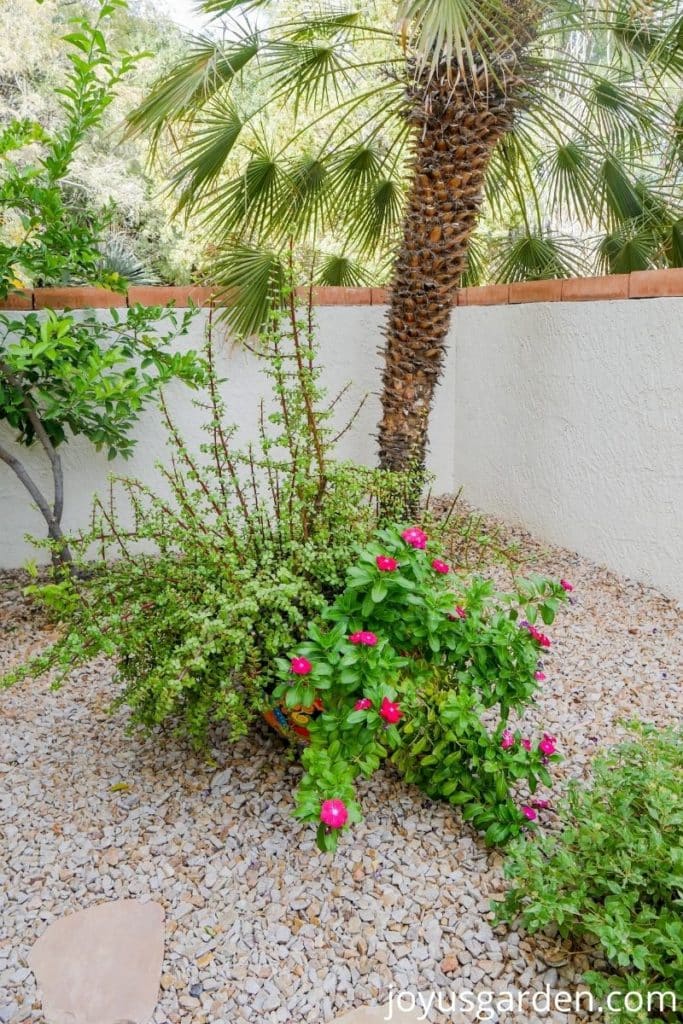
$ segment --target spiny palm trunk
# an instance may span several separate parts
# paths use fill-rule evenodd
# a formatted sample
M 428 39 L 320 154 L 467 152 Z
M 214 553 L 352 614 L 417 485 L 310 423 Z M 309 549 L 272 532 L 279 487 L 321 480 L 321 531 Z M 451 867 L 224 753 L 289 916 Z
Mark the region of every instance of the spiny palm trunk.
M 447 334 L 457 286 L 466 267 L 468 243 L 481 210 L 484 180 L 491 156 L 499 140 L 511 127 L 520 79 L 509 77 L 504 85 L 468 80 L 455 85 L 448 75 L 430 77 L 426 71 L 412 88 L 410 115 L 415 127 L 413 184 L 404 224 L 404 238 L 395 267 L 386 332 L 382 403 L 383 413 L 379 431 L 380 462 L 383 468 L 397 470 L 425 468 L 428 424 L 435 389 L 443 369 Z

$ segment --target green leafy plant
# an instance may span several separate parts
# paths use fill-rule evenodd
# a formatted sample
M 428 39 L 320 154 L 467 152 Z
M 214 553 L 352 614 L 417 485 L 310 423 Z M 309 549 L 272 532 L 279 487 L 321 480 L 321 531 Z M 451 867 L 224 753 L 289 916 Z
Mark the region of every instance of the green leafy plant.
M 55 562 L 70 563 L 72 556 L 61 529 L 64 504 L 64 474 L 59 450 L 71 437 L 86 437 L 97 449 L 106 448 L 109 458 L 130 456 L 136 442 L 130 432 L 145 406 L 157 399 L 161 386 L 176 377 L 192 387 L 203 380 L 205 371 L 195 352 L 181 353 L 171 351 L 172 343 L 187 333 L 193 314 L 190 310 L 181 315 L 158 307 L 136 306 L 121 316 L 113 309 L 108 320 L 95 313 L 78 315 L 48 311 L 13 317 L 0 314 L 0 419 L 15 431 L 19 450 L 0 444 L 0 460 L 17 476 L 46 522 Z M 52 496 L 48 495 L 20 451 L 39 445 L 52 473 Z
M 95 17 L 82 16 L 71 18 L 71 30 L 64 38 L 71 67 L 65 83 L 58 91 L 62 121 L 54 133 L 30 121 L 14 121 L 0 131 L 0 219 L 14 218 L 17 222 L 18 241 L 0 244 L 0 298 L 27 283 L 36 286 L 76 281 L 95 283 L 120 291 L 125 289 L 126 280 L 102 260 L 100 241 L 108 220 L 108 211 L 92 212 L 71 198 L 68 183 L 69 173 L 79 146 L 100 123 L 105 112 L 114 99 L 118 84 L 132 72 L 143 54 L 111 53 L 103 30 L 113 14 L 127 6 L 125 0 L 99 0 Z M 28 145 L 40 147 L 40 158 L 26 157 L 23 151 Z
M 490 843 L 503 843 L 536 818 L 537 810 L 528 803 L 519 808 L 513 791 L 523 779 L 533 794 L 539 783 L 551 785 L 548 765 L 558 760 L 555 737 L 545 735 L 537 746 L 507 728 L 510 711 L 520 711 L 532 697 L 542 677 L 538 655 L 551 642 L 534 624 L 538 617 L 550 624 L 570 585 L 535 576 L 518 581 L 513 594 L 497 594 L 491 582 L 477 577 L 469 580 L 436 557 L 438 551 L 419 527 L 381 529 L 371 543 L 364 545 L 347 573 L 345 589 L 322 613 L 322 624 L 314 624 L 290 661 L 280 659 L 281 682 L 275 694 L 287 709 L 322 704 L 322 713 L 310 722 L 310 744 L 301 757 L 306 771 L 298 792 L 297 815 L 317 824 L 320 849 L 335 849 L 340 829 L 360 818 L 353 782 L 360 775 L 371 776 L 384 758 L 390 758 L 408 781 L 418 783 L 430 796 L 442 798 L 457 806 Z
M 117 703 L 131 706 L 133 723 L 148 728 L 169 723 L 201 746 L 213 723 L 227 722 L 234 736 L 244 734 L 253 718 L 267 708 L 277 679 L 276 655 L 304 638 L 308 626 L 342 587 L 353 546 L 376 527 L 382 506 L 396 489 L 412 486 L 409 480 L 333 460 L 332 447 L 338 435 L 331 418 L 336 399 L 328 402 L 320 386 L 309 316 L 298 312 L 291 296 L 288 318 L 276 317 L 259 341 L 263 367 L 271 383 L 271 400 L 255 408 L 258 441 L 240 446 L 221 399 L 210 332 L 207 349 L 206 441 L 199 452 L 189 451 L 163 405 L 172 455 L 170 467 L 160 467 L 162 485 L 157 491 L 127 478 L 113 481 L 112 501 L 97 500 L 92 529 L 70 543 L 90 578 L 35 591 L 64 620 L 65 635 L 48 653 L 5 680 L 6 684 L 27 673 L 57 667 L 61 673 L 101 653 L 114 657 L 123 688 Z M 134 524 L 123 523 L 117 510 L 128 505 Z M 93 564 L 93 544 L 101 552 Z
M 614 1010 L 609 1016 L 615 1021 L 679 1020 L 683 996 L 683 731 L 640 728 L 633 739 L 612 749 L 596 761 L 591 786 L 573 784 L 559 812 L 566 825 L 560 833 L 540 835 L 513 845 L 506 868 L 511 885 L 503 902 L 494 905 L 500 921 L 519 918 L 523 927 L 533 933 L 554 923 L 562 935 L 579 943 L 587 938 L 597 942 L 609 966 L 588 973 L 585 979 L 597 996 L 631 992 L 642 997 L 641 1010 L 636 1011 L 637 997 L 631 996 L 629 1013 L 623 998 L 613 1000 Z M 661 1007 L 656 998 L 648 1008 L 648 994 L 668 992 Z

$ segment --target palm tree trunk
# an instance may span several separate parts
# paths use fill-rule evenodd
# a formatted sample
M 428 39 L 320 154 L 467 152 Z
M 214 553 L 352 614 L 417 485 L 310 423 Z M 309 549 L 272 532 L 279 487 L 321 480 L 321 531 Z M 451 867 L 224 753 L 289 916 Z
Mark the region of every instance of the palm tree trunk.
M 499 140 L 511 127 L 515 104 L 515 79 L 496 86 L 482 75 L 482 82 L 462 81 L 454 85 L 451 76 L 435 77 L 426 72 L 413 84 L 410 115 L 415 127 L 413 182 L 404 224 L 404 236 L 395 267 L 387 322 L 379 446 L 381 467 L 393 470 L 424 469 L 428 442 L 428 423 L 436 386 L 443 369 L 447 335 L 458 284 L 466 268 L 468 244 L 478 218 L 483 198 L 483 185 L 490 159 Z

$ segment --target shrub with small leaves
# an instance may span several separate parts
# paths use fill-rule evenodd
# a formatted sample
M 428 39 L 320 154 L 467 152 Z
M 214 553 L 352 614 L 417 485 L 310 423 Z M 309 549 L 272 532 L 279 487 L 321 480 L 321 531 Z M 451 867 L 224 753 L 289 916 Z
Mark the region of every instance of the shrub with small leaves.
M 549 765 L 558 760 L 555 738 L 546 734 L 533 744 L 507 728 L 509 713 L 521 710 L 539 687 L 539 653 L 551 642 L 533 623 L 552 623 L 566 588 L 536 575 L 517 582 L 514 593 L 498 594 L 490 581 L 477 577 L 470 579 L 450 568 L 421 528 L 383 528 L 361 550 L 348 572 L 344 590 L 309 630 L 307 641 L 296 648 L 293 660 L 280 659 L 281 683 L 276 693 L 286 707 L 309 706 L 320 700 L 324 710 L 310 725 L 310 744 L 301 757 L 306 771 L 298 792 L 297 815 L 317 824 L 320 849 L 335 849 L 340 829 L 360 820 L 353 781 L 360 775 L 369 776 L 389 757 L 408 781 L 419 784 L 430 796 L 442 798 L 462 808 L 463 816 L 484 832 L 487 842 L 498 844 L 518 834 L 538 816 L 532 803 L 519 805 L 513 792 L 523 780 L 533 794 L 539 783 L 550 785 Z M 321 809 L 330 799 L 342 801 L 347 815 L 335 825 L 321 818 Z M 297 671 L 297 663 L 304 663 L 306 672 Z
M 584 979 L 601 1002 L 610 993 L 619 993 L 607 1018 L 616 1022 L 679 1021 L 683 1000 L 683 731 L 646 728 L 631 740 L 616 747 L 595 761 L 592 785 L 572 784 L 559 812 L 566 825 L 560 834 L 537 835 L 512 846 L 506 872 L 511 884 L 504 901 L 493 905 L 500 921 L 520 919 L 522 926 L 531 933 L 555 924 L 561 935 L 578 943 L 587 938 L 597 942 L 610 966 L 587 973 Z M 666 999 L 651 998 L 655 993 L 667 993 Z M 623 997 L 630 992 L 630 1013 Z
M 259 441 L 242 447 L 235 440 L 236 428 L 227 421 L 221 398 L 211 337 L 207 349 L 206 441 L 200 452 L 188 450 L 162 400 L 172 458 L 169 465 L 158 467 L 166 488 L 153 489 L 133 479 L 115 478 L 109 498 L 96 499 L 92 529 L 69 541 L 78 570 L 73 579 L 31 589 L 64 622 L 64 635 L 48 652 L 4 678 L 5 686 L 31 672 L 57 669 L 63 679 L 72 668 L 102 654 L 115 658 L 121 691 L 115 702 L 132 708 L 132 723 L 149 729 L 168 724 L 201 745 L 213 723 L 228 722 L 233 736 L 244 735 L 255 716 L 270 706 L 269 695 L 278 681 L 277 654 L 302 640 L 309 625 L 342 588 L 354 545 L 376 528 L 385 498 L 412 484 L 409 479 L 333 460 L 332 450 L 336 434 L 331 418 L 332 406 L 320 388 L 308 316 L 301 320 L 293 305 L 289 317 L 278 317 L 261 341 L 263 368 L 272 386 L 271 403 L 255 407 Z M 132 525 L 119 514 L 132 509 Z

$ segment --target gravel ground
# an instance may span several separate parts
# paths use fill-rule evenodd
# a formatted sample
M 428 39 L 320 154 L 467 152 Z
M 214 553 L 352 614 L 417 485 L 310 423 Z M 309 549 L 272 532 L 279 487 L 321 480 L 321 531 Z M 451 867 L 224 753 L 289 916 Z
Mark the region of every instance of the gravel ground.
M 214 768 L 171 740 L 125 737 L 125 711 L 112 717 L 105 711 L 112 694 L 112 666 L 95 662 L 57 694 L 41 679 L 0 695 L 0 1022 L 43 1020 L 33 978 L 25 965 L 30 946 L 55 917 L 111 898 L 157 899 L 167 912 L 166 958 L 156 1022 L 320 1024 L 353 1007 L 388 1000 L 391 986 L 417 991 L 564 989 L 574 992 L 588 961 L 585 953 L 562 949 L 552 936 L 530 938 L 490 926 L 489 899 L 502 889 L 501 856 L 488 851 L 451 808 L 430 803 L 387 769 L 363 787 L 364 820 L 331 861 L 316 852 L 313 831 L 289 817 L 298 769 L 286 760 L 280 740 L 265 730 L 227 752 L 217 737 Z M 544 548 L 519 530 L 516 534 L 529 565 L 575 582 L 574 600 L 550 630 L 554 642 L 541 699 L 527 714 L 528 728 L 556 733 L 566 760 L 559 774 L 584 776 L 597 749 L 623 736 L 620 718 L 635 717 L 665 725 L 683 719 L 683 623 L 674 603 L 652 590 L 617 577 L 570 552 Z M 0 665 L 40 648 L 50 637 L 49 627 L 22 600 L 18 576 L 0 575 Z M 554 1012 L 542 1019 L 563 1022 L 600 1019 L 597 1014 Z M 534 1024 L 532 1011 L 500 1018 Z M 430 1022 L 476 1019 L 431 1013 Z

